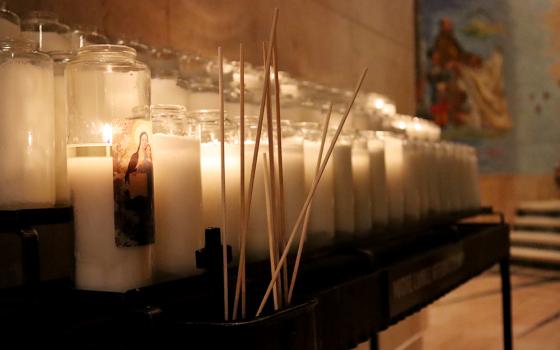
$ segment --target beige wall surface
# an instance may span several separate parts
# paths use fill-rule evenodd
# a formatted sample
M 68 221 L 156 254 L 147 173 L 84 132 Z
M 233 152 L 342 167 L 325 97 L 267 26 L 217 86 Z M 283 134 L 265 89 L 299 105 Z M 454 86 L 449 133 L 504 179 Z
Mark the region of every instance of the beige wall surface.
M 78 24 L 94 25 L 111 37 L 137 38 L 153 46 L 169 46 L 179 49 L 189 49 L 208 55 L 215 55 L 217 46 L 222 45 L 226 56 L 235 59 L 238 55 L 238 46 L 241 41 L 246 46 L 249 62 L 261 63 L 261 42 L 267 39 L 274 7 L 280 7 L 278 35 L 280 55 L 280 68 L 302 78 L 344 88 L 352 88 L 364 65 L 370 68 L 364 89 L 385 94 L 396 101 L 399 112 L 414 113 L 414 5 L 412 0 L 282 0 L 240 0 L 236 1 L 194 0 L 7 0 L 7 7 L 22 16 L 33 9 L 52 10 L 60 14 L 61 21 L 71 25 Z

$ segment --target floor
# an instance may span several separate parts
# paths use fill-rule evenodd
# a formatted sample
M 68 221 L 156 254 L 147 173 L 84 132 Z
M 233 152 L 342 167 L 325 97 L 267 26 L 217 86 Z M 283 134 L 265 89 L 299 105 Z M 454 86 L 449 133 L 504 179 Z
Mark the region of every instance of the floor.
M 467 283 L 433 304 L 428 311 L 428 325 L 423 338 L 423 349 L 429 350 L 502 349 L 502 329 L 501 296 L 499 270 L 494 268 Z M 513 317 L 514 350 L 560 350 L 560 271 L 513 266 L 511 270 Z

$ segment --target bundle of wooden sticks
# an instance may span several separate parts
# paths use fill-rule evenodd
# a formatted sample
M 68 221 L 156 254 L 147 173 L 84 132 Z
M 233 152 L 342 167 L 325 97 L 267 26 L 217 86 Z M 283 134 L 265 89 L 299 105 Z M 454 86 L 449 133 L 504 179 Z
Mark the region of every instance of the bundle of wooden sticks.
M 246 282 L 246 246 L 248 234 L 264 234 L 260 232 L 248 232 L 251 203 L 265 113 L 268 139 L 268 152 L 263 152 L 263 171 L 266 200 L 269 256 L 271 279 L 256 313 L 257 318 L 262 312 L 272 293 L 274 311 L 291 303 L 304 247 L 311 203 L 320 180 L 367 73 L 367 68 L 364 69 L 328 148 L 323 156 L 324 147 L 332 109 L 332 102 L 324 122 L 320 150 L 317 160 L 315 178 L 300 211 L 294 226 L 287 232 L 285 212 L 283 174 L 280 94 L 276 92 L 274 120 L 271 99 L 271 66 L 274 74 L 274 91 L 278 92 L 280 88 L 276 34 L 279 10 L 275 8 L 268 44 L 263 43 L 264 77 L 255 143 L 248 186 L 245 182 L 245 156 L 244 65 L 244 51 L 242 43 L 240 47 L 240 192 L 241 223 L 240 252 L 233 307 L 231 319 L 236 320 L 240 311 L 242 319 L 247 317 Z M 222 48 L 218 48 L 219 71 L 221 186 L 223 266 L 223 290 L 224 320 L 230 319 L 227 253 L 227 224 L 225 150 L 225 126 L 223 70 Z M 287 262 L 287 256 L 298 232 L 300 232 L 297 253 L 291 272 Z M 274 135 L 274 122 L 276 123 L 276 135 Z

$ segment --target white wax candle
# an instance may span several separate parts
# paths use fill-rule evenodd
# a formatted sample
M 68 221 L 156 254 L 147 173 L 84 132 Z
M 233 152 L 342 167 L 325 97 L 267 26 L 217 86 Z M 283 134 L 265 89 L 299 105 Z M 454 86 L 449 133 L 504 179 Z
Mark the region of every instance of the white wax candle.
M 188 110 L 194 110 L 215 109 L 219 109 L 219 94 L 216 92 L 198 92 L 188 91 L 188 97 L 186 106 Z
M 186 106 L 188 102 L 188 91 L 185 89 L 177 85 L 177 78 L 151 78 L 151 105 L 162 104 L 169 104 Z
M 71 43 L 69 37 L 63 34 L 55 32 L 48 32 L 22 31 L 21 36 L 25 39 L 32 41 L 38 45 L 38 50 L 43 52 L 58 51 L 67 51 L 71 50 Z
M 70 202 L 70 190 L 68 182 L 66 153 L 67 135 L 66 91 L 66 86 L 65 79 L 63 74 L 59 75 L 58 74 L 54 76 L 55 98 L 55 175 L 56 203 L 59 205 L 68 205 Z
M 372 212 L 372 225 L 376 228 L 385 228 L 388 222 L 389 210 L 386 175 L 385 156 L 385 146 L 383 141 L 378 139 L 370 139 L 368 142 L 368 147 L 370 156 L 371 178 L 371 190 Z
M 417 152 L 416 143 L 408 141 L 403 144 L 404 170 L 404 202 L 405 200 L 404 212 L 406 220 L 414 223 L 420 219 L 420 196 L 419 189 L 421 185 L 419 177 L 419 171 L 417 159 Z
M 20 27 L 16 24 L 12 22 L 2 18 L 0 18 L 0 38 L 18 38 L 20 35 Z
M 327 165 L 319 183 L 312 202 L 308 229 L 308 240 L 309 246 L 324 246 L 332 243 L 335 233 L 334 200 L 334 173 L 332 157 L 327 164 Z M 308 193 L 315 178 L 316 170 L 316 164 L 320 146 L 319 142 L 306 140 L 304 143 L 304 159 L 305 177 L 306 193 Z
M 438 149 L 441 145 L 429 142 L 428 146 L 427 161 L 427 171 L 429 199 L 428 211 L 430 215 L 437 215 L 441 213 L 441 208 L 439 175 L 438 154 L 439 153 Z
M 287 142 L 283 144 L 283 163 L 284 187 L 286 235 L 291 233 L 306 197 L 305 184 L 303 180 L 305 177 L 304 166 L 303 147 L 303 143 L 289 143 Z M 291 247 L 292 250 L 297 249 L 297 244 L 293 243 Z
M 481 200 L 479 180 L 479 172 L 477 155 L 475 150 L 471 148 L 469 152 L 470 177 L 472 189 L 472 199 L 471 208 L 479 208 L 481 205 Z
M 174 279 L 189 276 L 197 273 L 195 257 L 195 251 L 203 247 L 204 239 L 204 234 L 202 222 L 200 160 L 200 142 L 194 137 L 154 134 L 152 139 L 154 172 L 154 197 L 156 232 L 154 271 L 158 280 Z
M 387 136 L 385 139 L 385 154 L 386 176 L 388 192 L 389 210 L 389 223 L 392 225 L 402 225 L 404 218 L 404 172 L 403 145 L 402 140 L 394 137 Z
M 72 194 L 72 198 L 74 209 L 75 234 L 76 285 L 79 289 L 122 292 L 149 284 L 151 280 L 151 269 L 150 246 L 124 247 L 117 247 L 115 241 L 114 205 L 113 190 L 113 157 L 70 157 L 68 161 L 68 171 Z
M 262 152 L 268 152 L 268 144 L 262 141 L 259 146 L 259 153 L 257 161 L 252 198 L 249 223 L 247 235 L 247 259 L 250 261 L 263 260 L 268 259 L 269 255 L 268 245 L 267 226 L 266 200 L 263 173 L 263 163 Z M 255 144 L 251 142 L 246 142 L 245 147 L 245 171 L 246 179 L 245 181 L 246 191 L 248 191 L 249 181 Z
M 429 214 L 429 187 L 428 170 L 429 162 L 427 158 L 427 151 L 426 141 L 416 142 L 416 151 L 417 151 L 415 159 L 417 166 L 418 172 L 417 174 L 418 178 L 419 194 L 420 216 L 423 217 L 427 217 Z
M 451 207 L 450 202 L 449 170 L 448 166 L 449 164 L 447 146 L 445 143 L 441 143 L 437 150 L 438 155 L 437 156 L 438 181 L 440 204 L 440 208 L 442 213 L 449 213 Z
M 367 148 L 354 147 L 352 154 L 352 169 L 354 184 L 355 214 L 355 230 L 357 235 L 366 235 L 370 233 L 372 227 L 371 186 L 372 182 L 371 173 L 371 167 L 370 156 Z
M 200 162 L 201 166 L 203 222 L 204 227 L 222 227 L 221 186 L 220 147 L 219 142 L 201 143 L 201 157 Z M 226 143 L 225 148 L 226 196 L 227 224 L 227 244 L 232 246 L 234 261 L 236 261 L 239 253 L 240 212 L 240 174 L 239 145 Z
M 355 213 L 354 208 L 353 178 L 352 169 L 352 148 L 351 144 L 343 143 L 338 142 L 335 146 L 332 156 L 333 168 L 335 199 L 335 230 L 342 240 L 350 240 L 354 233 L 355 227 L 354 217 Z
M 49 69 L 33 65 L 17 59 L 13 59 L 0 64 L 0 123 L 0 148 L 2 152 L 3 160 L 0 169 L 0 209 L 16 209 L 46 207 L 53 206 L 55 199 L 54 158 L 54 101 L 53 74 L 52 65 Z

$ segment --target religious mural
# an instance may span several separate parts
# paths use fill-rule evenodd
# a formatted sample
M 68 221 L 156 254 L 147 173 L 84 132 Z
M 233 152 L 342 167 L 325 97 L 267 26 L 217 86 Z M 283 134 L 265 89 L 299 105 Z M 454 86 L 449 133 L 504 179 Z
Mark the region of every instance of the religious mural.
M 510 0 L 417 0 L 417 115 L 433 120 L 443 128 L 443 138 L 468 143 L 478 148 L 481 170 L 486 173 L 551 173 L 559 159 L 560 143 L 560 47 L 560 2 L 553 0 L 516 1 Z

